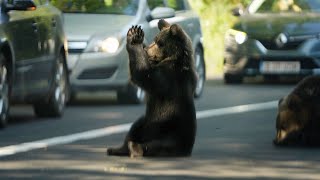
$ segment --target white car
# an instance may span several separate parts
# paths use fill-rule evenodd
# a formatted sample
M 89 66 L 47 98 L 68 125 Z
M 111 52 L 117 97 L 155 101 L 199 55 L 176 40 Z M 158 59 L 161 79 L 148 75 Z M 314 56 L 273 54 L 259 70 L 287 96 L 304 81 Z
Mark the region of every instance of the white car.
M 65 27 L 67 35 L 69 52 L 68 63 L 71 72 L 70 77 L 73 98 L 79 91 L 101 91 L 112 90 L 117 92 L 118 101 L 122 103 L 141 103 L 144 99 L 144 92 L 139 88 L 131 84 L 129 80 L 129 76 L 128 55 L 125 47 L 126 43 L 125 37 L 128 30 L 132 25 L 141 25 L 145 33 L 145 43 L 150 44 L 155 36 L 159 31 L 157 27 L 157 23 L 161 17 L 171 23 L 176 23 L 180 24 L 192 39 L 195 55 L 196 67 L 199 78 L 197 88 L 195 93 L 195 97 L 199 97 L 203 91 L 205 79 L 205 67 L 203 51 L 203 46 L 201 41 L 202 35 L 198 16 L 191 10 L 187 0 L 174 0 L 169 3 L 164 0 L 137 0 L 115 1 L 56 0 L 51 2 L 64 13 Z

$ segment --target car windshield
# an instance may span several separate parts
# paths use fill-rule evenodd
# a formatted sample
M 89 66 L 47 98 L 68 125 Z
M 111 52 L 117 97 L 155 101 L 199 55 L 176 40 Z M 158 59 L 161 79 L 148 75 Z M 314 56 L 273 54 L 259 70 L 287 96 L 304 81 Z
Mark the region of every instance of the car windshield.
M 99 14 L 115 14 L 130 15 L 134 15 L 137 13 L 139 0 L 51 0 L 51 3 L 65 13 L 78 13 Z
M 248 8 L 249 13 L 269 13 L 290 12 L 298 12 L 296 13 L 305 12 L 315 12 L 319 13 L 320 11 L 320 1 L 318 0 L 253 0 L 249 7 Z

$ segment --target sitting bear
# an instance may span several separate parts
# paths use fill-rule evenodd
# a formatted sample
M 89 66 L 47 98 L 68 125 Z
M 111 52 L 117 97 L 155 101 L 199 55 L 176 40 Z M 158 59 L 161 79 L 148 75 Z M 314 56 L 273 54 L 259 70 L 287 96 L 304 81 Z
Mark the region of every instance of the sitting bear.
M 196 134 L 196 115 L 194 103 L 194 92 L 197 79 L 194 67 L 193 53 L 191 41 L 189 37 L 179 25 L 175 24 L 171 25 L 163 19 L 158 22 L 158 27 L 160 31 L 156 36 L 153 43 L 147 47 L 143 46 L 144 33 L 141 27 L 134 26 L 128 30 L 127 37 L 127 49 L 129 56 L 129 61 L 131 81 L 145 91 L 147 96 L 145 115 L 134 122 L 126 136 L 123 145 L 118 148 L 107 148 L 107 155 L 128 156 L 134 157 L 143 156 L 191 156 Z
M 311 146 L 320 145 L 320 76 L 309 76 L 302 80 L 295 88 L 290 94 L 279 100 L 279 105 L 277 118 L 276 122 L 276 126 L 277 134 L 273 144 L 278 145 L 294 145 Z

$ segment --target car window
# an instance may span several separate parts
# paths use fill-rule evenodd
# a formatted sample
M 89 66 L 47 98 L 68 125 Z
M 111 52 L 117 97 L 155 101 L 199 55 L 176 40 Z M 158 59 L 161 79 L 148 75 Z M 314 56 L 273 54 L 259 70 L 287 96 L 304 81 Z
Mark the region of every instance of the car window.
M 100 14 L 117 14 L 130 15 L 134 15 L 137 13 L 139 2 L 139 0 L 120 0 L 122 1 L 116 0 L 51 0 L 51 3 L 65 13 L 79 13 Z
M 248 9 L 250 13 L 269 13 L 290 12 L 309 12 L 307 11 L 316 12 L 320 12 L 320 1 L 318 0 L 255 0 L 250 4 L 249 9 Z

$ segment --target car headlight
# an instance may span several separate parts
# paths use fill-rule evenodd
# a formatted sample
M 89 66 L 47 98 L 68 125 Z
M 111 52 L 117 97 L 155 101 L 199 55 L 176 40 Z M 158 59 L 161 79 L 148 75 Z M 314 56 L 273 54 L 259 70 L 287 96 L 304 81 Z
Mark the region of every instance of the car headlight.
M 235 41 L 239 44 L 243 44 L 247 39 L 247 34 L 244 32 L 232 29 L 229 29 L 227 33 L 228 34 L 234 37 Z
M 102 52 L 115 53 L 118 49 L 120 44 L 118 39 L 114 37 L 109 37 L 101 41 L 98 41 L 96 46 L 95 49 L 96 52 Z

